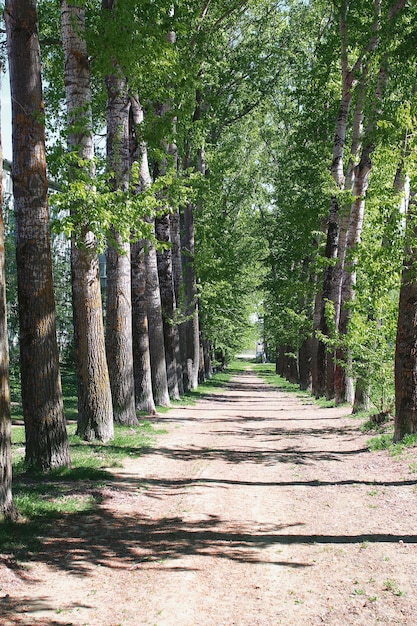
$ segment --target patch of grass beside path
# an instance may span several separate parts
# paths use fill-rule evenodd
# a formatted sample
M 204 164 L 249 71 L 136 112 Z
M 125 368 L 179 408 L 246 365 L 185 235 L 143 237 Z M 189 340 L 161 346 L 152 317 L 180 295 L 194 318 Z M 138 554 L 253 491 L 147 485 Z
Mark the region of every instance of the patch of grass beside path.
M 301 391 L 298 384 L 291 383 L 279 375 L 275 371 L 275 364 L 271 363 L 255 363 L 251 365 L 253 370 L 269 384 L 280 390 L 294 393 L 306 403 L 317 405 L 323 408 L 332 408 L 336 405 L 334 400 L 327 400 L 324 398 L 315 398 L 307 391 Z
M 193 405 L 198 399 L 205 397 L 209 393 L 215 393 L 224 389 L 233 377 L 234 376 L 247 370 L 251 363 L 246 361 L 236 360 L 229 364 L 224 371 L 219 371 L 213 374 L 211 378 L 199 384 L 198 388 L 187 393 L 180 400 L 171 402 L 171 407 L 157 407 L 157 412 L 163 414 L 168 412 L 177 406 Z
M 111 485 L 113 478 L 109 468 L 120 466 L 122 459 L 129 456 L 139 456 L 155 439 L 163 430 L 154 426 L 150 420 L 142 420 L 137 427 L 124 427 L 115 425 L 115 438 L 105 445 L 99 442 L 85 442 L 75 435 L 76 423 L 68 423 L 68 429 L 72 467 L 55 469 L 45 473 L 27 473 L 24 466 L 24 445 L 25 435 L 23 426 L 12 426 L 13 497 L 20 517 L 17 523 L 4 522 L 0 524 L 0 553 L 9 554 L 22 559 L 28 554 L 39 549 L 41 539 L 58 519 L 66 518 L 68 520 L 94 512 L 101 500 L 100 490 Z
M 166 431 L 152 423 L 152 418 L 139 414 L 140 424 L 136 427 L 123 427 L 115 424 L 115 437 L 105 445 L 97 441 L 86 442 L 76 436 L 77 396 L 75 374 L 70 370 L 62 368 L 62 384 L 72 467 L 55 469 L 47 473 L 27 473 L 24 466 L 25 436 L 17 378 L 12 389 L 12 423 L 13 497 L 20 515 L 18 523 L 0 523 L 0 552 L 22 558 L 39 548 L 42 536 L 46 535 L 56 520 L 64 518 L 68 520 L 93 513 L 101 500 L 100 490 L 111 485 L 113 478 L 110 468 L 121 466 L 123 458 L 139 456 L 153 443 L 158 436 Z M 230 365 L 225 372 L 216 373 L 211 379 L 201 384 L 198 388 L 172 404 L 172 408 L 192 404 L 201 397 L 225 388 L 231 377 L 247 368 L 247 363 L 235 362 Z M 157 406 L 158 413 L 162 414 L 170 410 Z
M 370 410 L 354 414 L 347 415 L 355 420 L 361 420 L 364 422 L 361 427 L 362 432 L 374 431 L 379 434 L 368 440 L 367 445 L 370 451 L 385 450 L 393 457 L 398 458 L 405 455 L 410 449 L 413 453 L 417 448 L 417 434 L 405 436 L 401 442 L 393 443 L 394 426 L 392 419 L 385 421 L 381 424 L 373 422 L 370 418 L 374 411 Z M 268 383 L 278 389 L 296 393 L 298 397 L 302 398 L 304 402 L 318 405 L 324 408 L 328 408 L 336 406 L 334 400 L 328 401 L 323 398 L 314 399 L 309 392 L 301 391 L 297 384 L 293 384 L 275 373 L 275 365 L 271 363 L 253 363 L 250 368 L 264 379 Z M 414 460 L 410 465 L 410 472 L 417 473 L 417 464 Z M 347 403 L 345 406 L 350 407 Z

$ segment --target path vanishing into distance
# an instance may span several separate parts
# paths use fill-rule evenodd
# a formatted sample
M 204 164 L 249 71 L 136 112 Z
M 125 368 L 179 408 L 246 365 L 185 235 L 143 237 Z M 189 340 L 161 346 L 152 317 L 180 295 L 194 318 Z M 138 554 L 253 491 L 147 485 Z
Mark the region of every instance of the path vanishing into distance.
M 229 383 L 192 405 L 173 409 L 155 421 L 166 430 L 142 456 L 128 458 L 122 467 L 113 470 L 115 481 L 95 490 L 99 506 L 93 513 L 79 516 L 70 525 L 59 519 L 50 536 L 44 538 L 43 549 L 17 572 L 10 567 L 6 579 L 3 572 L 0 602 L 1 624 L 66 624 L 96 626 L 231 626 L 320 625 L 361 626 L 401 624 L 417 625 L 417 506 L 415 449 L 396 460 L 384 451 L 368 452 L 368 435 L 359 431 L 360 421 L 349 416 L 347 407 L 321 408 L 305 395 L 273 388 L 248 369 L 235 375 Z

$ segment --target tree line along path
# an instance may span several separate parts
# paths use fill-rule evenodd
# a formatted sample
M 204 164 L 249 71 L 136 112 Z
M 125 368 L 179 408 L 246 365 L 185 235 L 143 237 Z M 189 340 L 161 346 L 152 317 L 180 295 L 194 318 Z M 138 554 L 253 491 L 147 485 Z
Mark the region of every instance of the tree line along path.
M 182 406 L 154 419 L 167 430 L 141 456 L 128 458 L 123 467 L 114 469 L 114 481 L 94 489 L 97 509 L 69 520 L 63 516 L 42 540 L 42 549 L 21 562 L 3 556 L 0 571 L 0 616 L 3 626 L 21 624 L 111 626 L 121 625 L 180 626 L 330 625 L 370 626 L 376 624 L 400 624 L 411 626 L 417 623 L 415 567 L 417 560 L 415 525 L 417 509 L 414 467 L 405 453 L 396 461 L 384 451 L 368 452 L 368 436 L 359 430 L 360 422 L 347 414 L 347 407 L 322 408 L 304 396 L 270 386 L 249 369 L 234 376 L 229 383 L 189 406 Z

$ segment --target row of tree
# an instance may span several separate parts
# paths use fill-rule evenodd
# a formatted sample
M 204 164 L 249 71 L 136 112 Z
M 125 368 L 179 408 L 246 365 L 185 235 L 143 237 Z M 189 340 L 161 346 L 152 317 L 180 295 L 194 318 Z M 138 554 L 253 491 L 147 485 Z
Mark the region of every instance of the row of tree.
M 347 0 L 335 0 L 331 3 L 313 2 L 297 6 L 291 14 L 290 34 L 298 39 L 287 48 L 287 64 L 274 89 L 272 109 L 261 123 L 260 139 L 265 145 L 265 162 L 269 167 L 266 189 L 272 204 L 262 213 L 262 222 L 268 249 L 265 308 L 265 334 L 271 352 L 277 351 L 277 370 L 317 396 L 353 404 L 355 411 L 374 403 L 382 413 L 395 411 L 395 441 L 417 431 L 416 379 L 415 204 L 416 6 L 405 0 L 351 3 Z
M 210 1 L 197 8 L 195 2 L 136 3 L 129 0 L 90 2 L 7 0 L 4 7 L 12 104 L 14 229 L 16 256 L 21 392 L 26 438 L 26 468 L 43 470 L 71 464 L 63 407 L 54 287 L 49 208 L 54 207 L 54 228 L 70 237 L 71 290 L 74 358 L 78 389 L 77 434 L 86 440 L 111 440 L 114 423 L 136 425 L 138 409 L 154 415 L 156 405 L 168 405 L 210 374 L 215 351 L 222 362 L 242 344 L 255 281 L 253 230 L 247 228 L 253 208 L 252 193 L 239 199 L 238 213 L 231 194 L 242 180 L 249 186 L 249 167 L 236 174 L 227 162 L 234 136 L 230 129 L 254 108 L 266 85 L 257 85 L 254 95 L 247 92 L 248 78 L 255 85 L 265 51 L 257 41 L 258 58 L 254 64 L 252 46 L 256 41 L 260 16 L 271 8 L 265 3 Z M 3 400 L 1 449 L 2 489 L 1 508 L 5 514 L 12 514 L 10 458 L 10 413 L 7 377 L 7 336 L 5 324 L 1 327 Z M 103 314 L 99 269 L 99 253 L 106 250 L 105 310 Z M 48 193 L 47 166 L 61 190 L 52 198 Z M 195 259 L 195 220 L 200 224 L 198 243 L 204 252 Z M 206 144 L 212 141 L 220 147 L 206 159 Z M 105 155 L 97 147 L 97 137 L 106 136 Z M 224 179 L 228 168 L 234 181 Z M 5 287 L 1 295 L 5 314 Z
M 61 392 L 57 335 L 73 345 L 78 387 L 78 434 L 85 439 L 111 440 L 114 422 L 135 425 L 138 408 L 154 414 L 156 404 L 166 405 L 210 374 L 214 356 L 223 363 L 240 348 L 247 332 L 249 312 L 257 307 L 263 318 L 266 347 L 279 372 L 317 395 L 353 403 L 356 410 L 372 401 L 383 411 L 389 410 L 396 352 L 396 440 L 416 430 L 415 231 L 414 221 L 415 147 L 416 6 L 410 0 L 331 0 L 222 0 L 100 1 L 9 0 L 4 4 L 13 112 L 13 172 L 21 385 L 26 434 L 26 465 L 45 470 L 70 463 Z M 70 239 L 71 329 L 56 305 L 48 203 L 54 211 L 54 229 Z M 1 423 L 4 512 L 11 508 L 9 459 L 10 427 L 7 385 L 7 345 L 2 347 L 4 410 Z M 99 254 L 105 250 L 107 271 L 104 310 L 99 275 Z M 61 190 L 48 200 L 47 168 Z M 6 341 L 5 323 L 0 317 L 0 336 Z

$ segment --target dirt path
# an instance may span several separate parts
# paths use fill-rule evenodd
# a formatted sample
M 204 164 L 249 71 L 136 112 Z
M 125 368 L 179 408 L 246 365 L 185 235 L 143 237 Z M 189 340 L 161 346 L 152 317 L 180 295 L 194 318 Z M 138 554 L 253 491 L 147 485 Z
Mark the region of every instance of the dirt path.
M 417 520 L 416 463 L 406 458 L 396 462 L 385 453 L 368 453 L 366 447 L 367 436 L 357 431 L 358 423 L 346 416 L 346 409 L 322 409 L 268 386 L 249 371 L 234 379 L 221 394 L 213 395 L 191 407 L 172 410 L 160 420 L 169 429 L 143 457 L 129 459 L 117 473 L 115 485 L 97 495 L 103 500 L 96 515 L 79 517 L 79 524 L 59 522 L 52 537 L 45 537 L 43 551 L 32 556 L 22 573 L 4 565 L 0 570 L 0 624 L 65 624 L 96 626 L 127 626 L 145 624 L 152 626 L 274 626 L 403 624 L 417 625 Z

